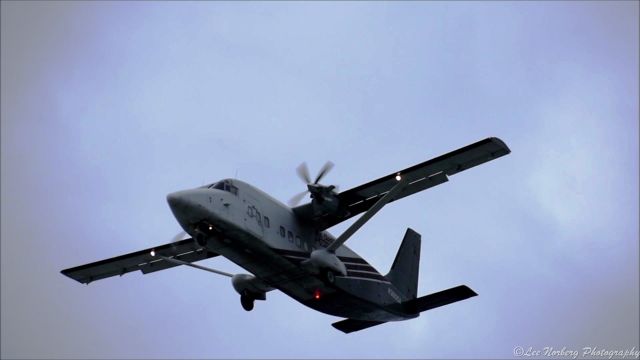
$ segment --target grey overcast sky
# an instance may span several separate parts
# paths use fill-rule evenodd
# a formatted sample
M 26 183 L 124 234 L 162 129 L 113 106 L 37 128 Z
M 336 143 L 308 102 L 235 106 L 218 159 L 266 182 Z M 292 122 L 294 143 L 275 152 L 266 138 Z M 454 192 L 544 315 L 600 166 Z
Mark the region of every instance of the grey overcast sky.
M 586 346 L 611 350 L 639 348 L 638 207 L 638 2 L 189 2 L 1 2 L 1 357 L 6 358 L 336 358 L 512 357 L 514 347 L 581 349 Z M 276 291 L 247 314 L 227 279 L 189 268 L 178 268 L 145 276 L 136 273 L 83 286 L 59 274 L 62 269 L 168 242 L 179 229 L 165 201 L 166 193 L 236 176 L 285 201 L 304 188 L 293 169 L 305 159 L 314 173 L 328 158 L 337 164 L 324 181 L 346 189 L 489 136 L 499 136 L 513 149 L 511 155 L 454 176 L 447 183 L 388 206 L 348 243 L 383 273 L 389 268 L 407 226 L 423 234 L 419 291 L 420 295 L 467 283 L 480 296 L 426 313 L 412 321 L 387 324 L 346 336 L 329 325 L 339 319 L 312 311 Z M 242 269 L 218 257 L 202 264 L 234 272 Z M 331 229 L 338 235 L 348 224 Z

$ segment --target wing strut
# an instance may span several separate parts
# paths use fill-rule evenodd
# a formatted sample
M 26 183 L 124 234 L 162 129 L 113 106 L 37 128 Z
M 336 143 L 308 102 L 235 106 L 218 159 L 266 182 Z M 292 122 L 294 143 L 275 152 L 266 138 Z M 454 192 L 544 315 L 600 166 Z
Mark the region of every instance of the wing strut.
M 371 207 L 355 222 L 345 231 L 326 248 L 329 252 L 333 252 L 349 239 L 351 236 L 369 220 L 384 206 L 393 199 L 393 197 L 399 193 L 399 191 L 403 189 L 408 180 L 408 177 L 401 177 L 397 184 L 395 185 Z M 401 176 L 399 173 L 396 178 Z
M 192 267 L 198 269 L 206 271 L 225 276 L 229 277 L 233 277 L 233 275 L 232 274 L 217 270 L 202 266 L 195 264 L 190 263 L 176 259 L 172 257 L 168 257 L 160 255 L 157 256 L 168 262 L 173 263 L 177 265 L 184 265 Z

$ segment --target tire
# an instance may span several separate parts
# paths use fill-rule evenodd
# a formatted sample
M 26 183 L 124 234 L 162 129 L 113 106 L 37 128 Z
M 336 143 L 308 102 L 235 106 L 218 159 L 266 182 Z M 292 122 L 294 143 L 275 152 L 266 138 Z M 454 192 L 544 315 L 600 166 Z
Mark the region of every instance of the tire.
M 330 285 L 334 285 L 335 281 L 335 274 L 330 270 L 324 270 L 323 273 L 323 279 L 325 282 L 326 283 Z
M 245 311 L 249 311 L 253 310 L 254 306 L 254 299 L 250 297 L 245 295 L 241 295 L 241 299 L 240 297 L 242 307 Z
M 206 247 L 207 243 L 207 239 L 206 235 L 200 232 L 199 231 L 196 235 L 196 243 L 201 247 Z

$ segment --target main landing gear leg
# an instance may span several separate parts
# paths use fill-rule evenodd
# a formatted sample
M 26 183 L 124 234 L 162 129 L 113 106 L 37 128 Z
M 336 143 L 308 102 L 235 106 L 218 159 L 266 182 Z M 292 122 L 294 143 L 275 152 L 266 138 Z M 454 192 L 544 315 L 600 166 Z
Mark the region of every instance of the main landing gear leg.
M 254 306 L 254 301 L 253 297 L 252 297 L 246 293 L 242 295 L 241 296 L 240 298 L 241 304 L 244 310 L 249 311 L 253 310 Z

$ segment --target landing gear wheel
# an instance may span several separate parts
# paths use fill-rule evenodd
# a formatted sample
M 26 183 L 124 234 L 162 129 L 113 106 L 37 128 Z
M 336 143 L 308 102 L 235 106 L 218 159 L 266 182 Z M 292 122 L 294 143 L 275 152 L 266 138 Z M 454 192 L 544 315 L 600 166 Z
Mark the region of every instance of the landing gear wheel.
M 330 270 L 324 270 L 322 275 L 323 279 L 327 284 L 332 285 L 335 283 L 335 274 Z
M 252 297 L 245 295 L 241 295 L 240 301 L 241 299 L 241 304 L 244 310 L 249 311 L 253 310 L 254 306 L 254 300 Z
M 196 235 L 196 243 L 201 247 L 206 247 L 207 243 L 207 238 L 205 234 L 198 232 Z

